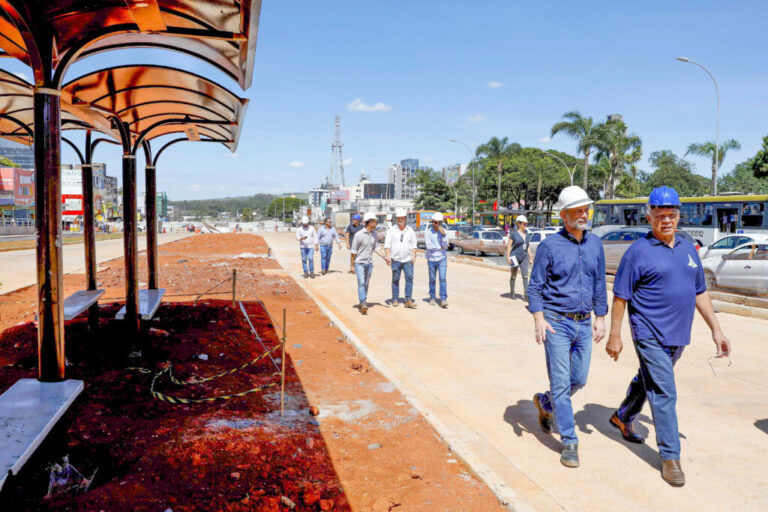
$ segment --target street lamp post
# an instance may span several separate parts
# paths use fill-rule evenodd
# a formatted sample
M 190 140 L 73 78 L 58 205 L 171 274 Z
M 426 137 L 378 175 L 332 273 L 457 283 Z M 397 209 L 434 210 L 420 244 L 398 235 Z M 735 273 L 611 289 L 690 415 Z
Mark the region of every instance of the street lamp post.
M 568 167 L 563 160 L 556 155 L 545 150 L 542 150 L 544 153 L 556 159 L 565 167 L 566 171 L 569 175 L 570 179 L 570 185 L 573 187 L 574 183 L 575 165 L 573 169 L 574 170 L 569 169 Z
M 471 225 L 475 226 L 474 225 L 475 215 L 475 199 L 476 195 L 475 182 L 475 170 L 473 165 L 472 165 L 475 159 L 475 155 L 466 143 L 453 139 L 448 139 L 452 142 L 463 145 L 469 152 L 471 156 L 470 162 L 469 164 L 472 169 L 472 212 Z
M 702 68 L 709 76 L 713 81 L 716 91 L 717 103 L 716 126 L 715 152 L 712 173 L 711 194 L 716 195 L 717 193 L 717 171 L 719 166 L 719 162 L 718 158 L 719 154 L 719 130 L 720 108 L 720 97 L 718 84 L 710 71 L 702 64 L 684 57 L 678 57 L 675 59 L 681 62 L 694 64 Z

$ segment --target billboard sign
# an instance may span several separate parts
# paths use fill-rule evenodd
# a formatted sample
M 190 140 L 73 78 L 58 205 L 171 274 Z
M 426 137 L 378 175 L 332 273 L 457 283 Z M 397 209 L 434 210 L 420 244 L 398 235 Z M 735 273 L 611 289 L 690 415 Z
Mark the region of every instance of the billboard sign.
M 16 206 L 24 206 L 29 207 L 34 205 L 35 201 L 35 190 L 34 171 L 21 169 L 16 169 L 14 182 L 15 202 Z
M 333 190 L 332 193 L 332 197 L 334 201 L 349 201 L 349 190 Z
M 15 204 L 14 199 L 14 168 L 0 168 L 0 206 L 12 206 Z

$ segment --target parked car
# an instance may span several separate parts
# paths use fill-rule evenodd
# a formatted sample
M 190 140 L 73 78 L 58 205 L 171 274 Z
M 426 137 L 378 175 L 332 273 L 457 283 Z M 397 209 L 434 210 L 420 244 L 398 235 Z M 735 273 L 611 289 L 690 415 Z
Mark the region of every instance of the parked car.
M 768 243 L 768 236 L 764 235 L 756 235 L 752 234 L 748 235 L 742 234 L 737 235 L 732 235 L 724 237 L 703 248 L 699 253 L 702 260 L 713 257 L 718 258 L 724 254 L 728 254 L 735 248 L 745 244 L 754 242 L 761 243 Z
M 472 253 L 477 256 L 481 256 L 485 254 L 491 254 L 504 255 L 506 247 L 502 234 L 495 230 L 478 230 L 473 232 L 471 237 L 464 237 L 456 239 L 454 242 L 460 254 Z
M 540 229 L 538 231 L 532 232 L 530 240 L 529 245 L 531 255 L 535 260 L 535 254 L 538 247 L 546 238 L 553 235 L 559 231 L 552 231 Z M 530 228 L 527 230 L 530 231 Z
M 646 227 L 624 227 L 604 234 L 601 238 L 603 245 L 605 255 L 606 267 L 606 272 L 614 274 L 617 270 L 622 257 L 631 244 L 635 241 L 646 236 L 650 230 Z M 691 243 L 698 250 L 700 247 L 689 233 L 682 231 L 677 231 L 676 236 L 684 239 Z
M 450 227 L 443 223 L 442 226 L 445 229 L 449 244 L 448 245 L 448 250 L 453 250 L 455 240 L 457 236 L 457 231 L 456 227 Z M 417 248 L 425 248 L 424 235 L 425 231 L 429 228 L 429 224 L 425 223 L 420 226 L 415 232 L 417 243 Z
M 715 288 L 755 295 L 763 296 L 768 295 L 768 242 L 751 242 L 740 246 L 719 257 L 711 257 L 702 261 L 703 268 L 708 288 Z

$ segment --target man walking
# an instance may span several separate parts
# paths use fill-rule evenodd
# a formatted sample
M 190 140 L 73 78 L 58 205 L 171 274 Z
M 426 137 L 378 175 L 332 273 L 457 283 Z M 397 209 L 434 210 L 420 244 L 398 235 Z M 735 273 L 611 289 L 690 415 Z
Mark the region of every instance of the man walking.
M 337 242 L 339 250 L 341 250 L 341 241 L 335 228 L 331 226 L 331 218 L 326 218 L 323 226 L 319 229 L 317 234 L 321 257 L 321 271 L 322 275 L 326 275 L 329 269 L 330 261 L 333 250 L 333 244 L 334 240 Z
M 359 309 L 361 314 L 367 314 L 368 309 L 367 300 L 368 287 L 373 268 L 373 254 L 378 245 L 378 234 L 376 230 L 377 219 L 374 213 L 366 213 L 363 219 L 364 223 L 364 228 L 355 235 L 352 241 L 351 249 L 351 256 L 357 278 L 358 288 Z
M 661 477 L 672 486 L 683 486 L 686 480 L 680 464 L 680 446 L 677 417 L 675 408 L 677 396 L 674 375 L 674 365 L 690 342 L 691 328 L 696 308 L 711 329 L 718 357 L 729 356 L 732 347 L 719 326 L 706 286 L 702 266 L 695 247 L 684 239 L 675 235 L 679 217 L 680 200 L 676 190 L 666 187 L 653 189 L 649 197 L 647 218 L 652 230 L 649 234 L 633 243 L 622 258 L 615 278 L 610 337 L 606 347 L 607 353 L 617 361 L 622 350 L 621 325 L 627 302 L 629 306 L 629 322 L 640 365 L 638 373 L 630 383 L 625 399 L 609 420 L 611 425 L 620 430 L 625 440 L 634 443 L 641 443 L 645 440 L 633 431 L 632 422 L 641 411 L 647 398 L 650 404 L 660 456 L 662 460 Z
M 347 247 L 347 249 L 351 249 L 351 245 L 353 240 L 356 233 L 363 229 L 363 226 L 361 222 L 361 216 L 358 214 L 354 214 L 352 218 L 351 223 L 346 227 L 345 232 L 345 236 Z M 350 257 L 350 268 L 349 273 L 355 273 L 354 266 L 354 257 L 352 254 Z
M 304 274 L 304 278 L 310 277 L 315 278 L 314 269 L 314 251 L 318 249 L 318 245 L 317 234 L 313 226 L 309 226 L 309 220 L 307 216 L 301 218 L 301 224 L 296 233 L 296 237 L 300 244 L 301 257 Z
M 544 432 L 551 433 L 553 413 L 562 442 L 561 462 L 565 467 L 579 467 L 578 447 L 571 396 L 586 384 L 590 364 L 592 338 L 597 343 L 606 335 L 604 318 L 607 313 L 607 299 L 604 250 L 600 238 L 587 232 L 589 205 L 593 203 L 584 190 L 577 186 L 568 186 L 559 194 L 560 215 L 564 227 L 556 235 L 548 237 L 538 247 L 528 288 L 529 304 L 528 308 L 534 317 L 536 342 L 544 345 L 550 388 L 547 392 L 534 394 L 534 403 L 538 409 L 540 426 Z M 592 323 L 590 314 L 594 311 L 596 320 Z
M 447 264 L 447 257 L 446 250 L 448 246 L 448 239 L 445 230 L 442 225 L 443 217 L 442 213 L 438 212 L 433 214 L 430 225 L 425 231 L 425 256 L 428 262 L 429 280 L 429 293 L 430 295 L 429 304 L 434 305 L 436 302 L 436 276 L 439 275 L 440 293 L 440 307 L 444 309 L 448 307 L 447 298 L 447 284 L 446 280 Z
M 397 209 L 395 213 L 396 225 L 390 228 L 387 232 L 384 244 L 385 258 L 392 270 L 392 306 L 397 307 L 399 303 L 399 287 L 401 272 L 405 273 L 405 308 L 416 309 L 416 304 L 412 297 L 413 285 L 413 265 L 415 261 L 417 243 L 415 233 L 411 227 L 406 225 L 407 215 L 405 209 Z

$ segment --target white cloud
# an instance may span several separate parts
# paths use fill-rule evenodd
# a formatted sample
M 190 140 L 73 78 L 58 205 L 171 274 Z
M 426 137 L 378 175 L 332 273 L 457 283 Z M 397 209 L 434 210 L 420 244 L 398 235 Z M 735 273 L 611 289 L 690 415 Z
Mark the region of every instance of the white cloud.
M 551 141 L 551 138 L 546 136 L 538 139 L 540 141 L 538 142 L 547 143 Z
M 423 161 L 425 163 L 433 163 L 434 161 L 434 159 L 432 158 L 424 158 Z
M 389 112 L 392 110 L 392 106 L 381 102 L 376 103 L 372 105 L 367 104 L 363 102 L 362 98 L 357 98 L 347 105 L 347 107 L 350 111 L 363 112 Z
M 306 162 L 296 160 L 292 160 L 289 164 L 290 167 L 295 168 L 302 168 L 306 166 Z
M 503 86 L 503 84 L 502 83 L 497 81 L 492 80 L 487 83 L 488 87 L 493 88 L 499 88 Z
M 23 72 L 15 72 L 14 75 L 28 82 L 30 81 L 29 77 L 28 77 L 27 73 Z
M 354 159 L 350 157 L 343 160 L 343 165 L 347 166 L 351 164 L 353 160 Z
M 202 189 L 201 185 L 196 183 L 194 183 L 188 185 L 188 189 L 192 191 L 198 191 Z
M 468 118 L 468 121 L 473 122 L 480 122 L 486 120 L 486 117 L 481 114 L 477 114 Z

